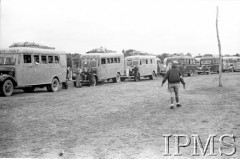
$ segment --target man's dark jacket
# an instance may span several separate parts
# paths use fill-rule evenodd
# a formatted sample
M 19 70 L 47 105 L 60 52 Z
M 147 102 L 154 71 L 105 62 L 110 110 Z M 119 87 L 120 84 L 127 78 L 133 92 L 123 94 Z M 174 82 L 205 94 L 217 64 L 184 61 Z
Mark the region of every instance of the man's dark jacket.
M 182 77 L 182 75 L 181 71 L 177 66 L 176 64 L 173 64 L 171 69 L 169 69 L 165 75 L 163 80 L 162 83 L 163 85 L 166 81 L 167 79 L 169 84 L 179 83 L 181 82 L 184 86 L 185 84 L 185 83 Z

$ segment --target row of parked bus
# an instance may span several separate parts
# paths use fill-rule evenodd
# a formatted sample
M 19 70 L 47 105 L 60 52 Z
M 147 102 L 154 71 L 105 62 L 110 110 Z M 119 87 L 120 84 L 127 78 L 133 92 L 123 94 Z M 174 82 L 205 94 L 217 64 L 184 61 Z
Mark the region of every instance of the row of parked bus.
M 88 83 L 89 81 L 88 70 L 91 70 L 91 73 L 93 73 L 95 79 L 92 81 L 97 82 L 94 85 L 98 82 L 101 82 L 107 80 L 111 80 L 114 82 L 118 83 L 125 80 L 126 78 L 131 79 L 138 81 L 142 78 L 148 78 L 152 79 L 160 75 L 163 69 L 163 65 L 160 59 L 155 56 L 144 56 L 140 55 L 124 57 L 124 53 L 90 53 L 86 54 L 67 54 L 67 64 L 68 68 L 71 68 L 72 72 L 72 77 L 75 81 L 77 69 L 80 68 L 81 70 L 81 83 Z
M 80 70 L 81 80 L 80 82 L 85 83 L 89 82 L 88 70 L 90 70 L 94 78 L 95 84 L 106 80 L 110 80 L 117 83 L 123 81 L 128 78 L 138 81 L 142 78 L 146 78 L 153 79 L 161 75 L 164 75 L 170 66 L 169 65 L 173 60 L 178 62 L 179 67 L 184 75 L 192 76 L 197 73 L 209 74 L 212 72 L 218 72 L 219 59 L 214 57 L 203 57 L 198 62 L 195 58 L 187 56 L 175 56 L 166 58 L 163 62 L 155 56 L 138 55 L 125 57 L 123 53 L 98 53 L 76 54 L 67 54 L 62 51 L 58 51 L 54 49 L 47 48 L 25 47 L 14 46 L 6 49 L 0 49 L 0 93 L 5 96 L 11 96 L 14 89 L 22 89 L 26 92 L 33 92 L 36 87 L 47 87 L 48 91 L 53 92 L 57 91 L 61 84 L 66 88 L 69 75 L 68 73 L 69 67 L 72 73 L 73 80 L 75 80 L 77 70 Z M 223 71 L 233 71 L 240 70 L 240 57 L 223 57 Z
M 198 74 L 204 74 L 219 73 L 219 57 L 202 57 L 200 60 L 200 64 L 197 71 Z M 228 71 L 232 72 L 239 71 L 240 69 L 240 57 L 234 56 L 230 56 L 226 57 L 222 57 L 222 72 L 226 72 Z

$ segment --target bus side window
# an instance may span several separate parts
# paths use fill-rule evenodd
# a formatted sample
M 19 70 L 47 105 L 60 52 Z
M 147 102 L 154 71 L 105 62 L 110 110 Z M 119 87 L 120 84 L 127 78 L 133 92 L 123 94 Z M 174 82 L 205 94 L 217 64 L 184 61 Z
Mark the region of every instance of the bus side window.
M 117 58 L 114 58 L 114 61 L 112 62 L 117 63 Z
M 57 56 L 53 57 L 55 58 L 55 63 L 59 63 L 59 57 Z
M 39 55 L 34 55 L 34 63 L 40 63 Z
M 0 57 L 0 64 L 4 64 L 4 57 Z
M 117 63 L 120 63 L 120 57 L 117 58 Z
M 148 59 L 146 59 L 146 64 L 148 64 Z
M 53 56 L 48 56 L 48 63 L 53 63 Z
M 44 54 L 43 56 L 42 54 L 41 59 L 42 64 L 46 64 L 47 62 L 47 58 Z
M 110 58 L 107 58 L 107 64 L 110 64 Z
M 101 64 L 106 64 L 106 59 L 104 58 L 101 59 Z
M 151 58 L 150 60 L 150 64 L 154 63 L 153 62 Z
M 110 58 L 111 62 L 110 60 L 110 63 L 113 63 L 113 58 Z
M 23 55 L 24 63 L 31 63 L 31 55 Z
M 138 60 L 140 61 L 140 65 L 142 65 L 142 60 Z

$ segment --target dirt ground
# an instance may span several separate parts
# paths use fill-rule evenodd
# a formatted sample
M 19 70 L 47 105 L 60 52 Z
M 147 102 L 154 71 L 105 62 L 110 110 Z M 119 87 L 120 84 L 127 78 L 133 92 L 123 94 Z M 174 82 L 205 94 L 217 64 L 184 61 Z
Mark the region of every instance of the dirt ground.
M 218 87 L 218 74 L 206 75 L 198 75 L 184 78 L 187 84 L 184 91 L 181 85 L 180 96 L 182 107 L 179 108 L 169 109 L 170 103 L 169 94 L 167 91 L 167 82 L 164 87 L 160 87 L 162 78 L 158 78 L 153 80 L 146 79 L 139 82 L 129 81 L 128 80 L 120 83 L 106 83 L 93 87 L 74 88 L 72 85 L 66 90 L 61 90 L 55 93 L 50 93 L 43 89 L 36 90 L 34 93 L 24 93 L 19 89 L 10 97 L 0 97 L 0 157 L 36 158 L 69 158 L 108 159 L 127 158 L 138 159 L 151 158 L 155 159 L 168 158 L 240 158 L 240 73 L 223 73 L 223 88 Z M 209 135 L 213 134 L 217 135 L 214 140 L 214 149 L 217 156 L 209 157 L 209 149 L 205 156 L 201 155 L 197 157 L 190 156 L 193 152 L 193 145 L 192 141 L 189 147 L 180 147 L 181 157 L 171 156 L 167 157 L 163 155 L 165 150 L 164 134 L 184 134 L 191 137 L 191 134 L 199 134 L 201 141 L 205 144 Z M 234 144 L 237 150 L 235 154 L 231 156 L 219 156 L 219 148 L 224 147 L 219 141 L 220 136 L 224 134 L 232 134 L 236 136 L 235 141 L 229 140 L 229 142 Z M 170 140 L 170 154 L 175 153 L 173 136 Z M 225 147 L 224 151 L 228 153 L 233 149 Z

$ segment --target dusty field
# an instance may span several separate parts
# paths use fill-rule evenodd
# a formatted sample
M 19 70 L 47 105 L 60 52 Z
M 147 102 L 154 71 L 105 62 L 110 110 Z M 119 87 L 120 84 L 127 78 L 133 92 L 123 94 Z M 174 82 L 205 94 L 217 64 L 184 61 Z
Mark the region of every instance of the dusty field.
M 217 156 L 212 158 L 240 158 L 240 77 L 240 73 L 225 73 L 223 76 L 223 83 L 224 87 L 218 88 L 218 75 L 201 75 L 193 77 L 184 77 L 187 84 L 185 90 L 181 89 L 180 101 L 183 106 L 172 110 L 169 109 L 169 95 L 167 91 L 167 82 L 164 87 L 160 87 L 162 78 L 152 80 L 144 80 L 140 82 L 126 81 L 119 84 L 107 83 L 94 87 L 88 87 L 78 88 L 71 87 L 67 90 L 61 90 L 56 93 L 49 93 L 45 89 L 37 91 L 31 94 L 18 91 L 10 98 L 0 97 L 0 157 L 32 157 L 69 158 L 90 158 L 112 159 L 121 158 L 153 158 L 157 159 L 166 158 L 177 158 L 176 156 L 164 157 L 164 139 L 163 134 L 185 134 L 189 136 L 198 133 L 204 145 L 209 134 L 216 134 L 215 143 L 215 152 Z M 222 134 L 234 134 L 236 138 L 235 144 L 237 151 L 235 155 L 228 157 L 224 156 L 220 156 L 218 150 L 220 146 L 218 139 Z M 191 157 L 193 150 L 193 142 L 189 147 L 179 149 L 183 156 L 178 158 L 211 158 L 207 156 Z M 173 137 L 170 140 L 170 153 L 174 153 L 174 148 Z M 229 148 L 224 150 L 228 153 L 233 149 Z

